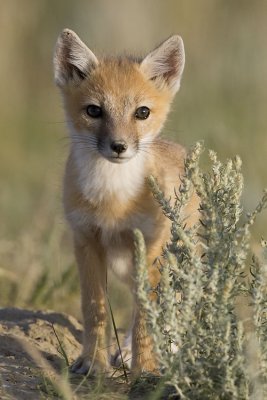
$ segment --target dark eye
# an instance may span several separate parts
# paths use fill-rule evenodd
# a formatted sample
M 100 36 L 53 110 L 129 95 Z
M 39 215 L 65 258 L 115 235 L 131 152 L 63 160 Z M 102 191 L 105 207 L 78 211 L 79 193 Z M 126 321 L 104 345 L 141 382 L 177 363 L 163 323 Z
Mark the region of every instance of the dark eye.
M 93 118 L 100 118 L 102 115 L 102 111 L 101 107 L 100 107 L 96 105 L 89 105 L 88 107 L 87 105 L 86 111 L 89 116 Z
M 137 108 L 135 113 L 135 117 L 138 119 L 147 119 L 149 117 L 150 113 L 150 109 L 148 107 L 144 106 Z

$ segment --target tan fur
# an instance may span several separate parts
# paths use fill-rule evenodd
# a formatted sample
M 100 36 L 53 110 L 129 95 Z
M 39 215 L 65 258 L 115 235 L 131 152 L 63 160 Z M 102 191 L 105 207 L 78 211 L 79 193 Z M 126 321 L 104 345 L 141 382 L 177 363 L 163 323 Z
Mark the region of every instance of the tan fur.
M 94 368 L 108 368 L 108 356 L 106 340 L 107 313 L 106 300 L 106 283 L 107 269 L 110 268 L 128 284 L 135 297 L 135 273 L 133 263 L 133 229 L 138 228 L 143 232 L 146 242 L 150 279 L 153 284 L 157 283 L 159 276 L 152 264 L 169 238 L 169 221 L 163 216 L 146 183 L 146 177 L 152 174 L 157 178 L 166 195 L 174 197 L 174 187 L 178 187 L 183 171 L 185 151 L 181 146 L 172 142 L 162 140 L 158 136 L 168 113 L 172 99 L 179 86 L 184 64 L 184 52 L 181 38 L 175 36 L 166 41 L 141 61 L 136 61 L 126 57 L 97 59 L 72 31 L 64 30 L 58 40 L 55 55 L 55 73 L 56 81 L 62 92 L 66 115 L 70 130 L 71 146 L 64 181 L 64 204 L 66 216 L 73 230 L 75 253 L 80 275 L 84 324 L 84 348 L 80 359 L 74 364 L 73 372 L 86 373 L 94 357 Z M 158 367 L 153 355 L 153 343 L 146 331 L 144 315 L 136 302 L 132 336 L 132 369 L 138 373 L 142 370 L 153 371 Z M 111 153 L 110 142 L 123 139 L 128 145 L 127 151 L 115 159 Z M 197 218 L 197 200 L 193 198 L 187 209 L 188 224 L 196 223 Z M 102 118 L 91 118 L 86 112 L 86 107 L 92 104 L 99 106 L 104 112 Z M 136 108 L 145 106 L 150 109 L 150 116 L 144 120 L 138 120 L 135 116 Z

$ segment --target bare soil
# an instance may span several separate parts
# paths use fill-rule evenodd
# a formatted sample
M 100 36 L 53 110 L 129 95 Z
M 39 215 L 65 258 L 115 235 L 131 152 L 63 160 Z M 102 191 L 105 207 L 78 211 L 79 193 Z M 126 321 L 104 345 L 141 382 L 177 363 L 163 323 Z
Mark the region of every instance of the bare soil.
M 39 350 L 45 359 L 58 371 L 62 368 L 64 358 L 60 352 L 59 340 L 71 363 L 78 356 L 81 348 L 80 342 L 82 326 L 73 318 L 69 316 L 55 312 L 33 311 L 11 308 L 4 308 L 0 310 L 0 399 L 36 400 L 40 399 L 51 398 L 44 394 L 44 380 L 42 372 L 36 365 L 21 343 L 21 339 L 25 339 Z
M 31 355 L 30 348 L 38 350 L 42 357 L 38 356 L 56 371 L 58 377 L 68 371 L 67 363 L 71 364 L 80 354 L 81 346 L 82 326 L 74 317 L 51 311 L 33 311 L 15 308 L 0 308 L 0 400 L 26 400 L 63 399 L 47 378 L 43 368 Z M 143 400 L 155 390 L 155 380 L 139 380 L 135 382 L 126 383 L 124 375 L 121 371 L 117 371 L 110 376 L 94 377 L 85 378 L 74 374 L 69 377 L 69 383 L 73 394 L 70 399 L 117 400 Z M 163 395 L 164 400 L 169 397 Z

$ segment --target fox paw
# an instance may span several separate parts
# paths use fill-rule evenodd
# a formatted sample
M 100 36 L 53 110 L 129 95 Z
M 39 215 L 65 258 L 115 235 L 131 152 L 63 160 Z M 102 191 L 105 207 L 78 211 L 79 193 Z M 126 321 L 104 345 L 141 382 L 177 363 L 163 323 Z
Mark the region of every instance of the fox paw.
M 70 367 L 70 372 L 73 373 L 83 375 L 94 375 L 98 373 L 99 372 L 104 372 L 107 370 L 106 366 L 97 361 L 97 360 L 93 361 L 88 357 L 84 356 L 80 356 Z
M 111 356 L 111 366 L 118 368 L 122 367 L 124 363 L 125 367 L 130 370 L 132 365 L 132 333 L 130 330 L 127 335 L 124 338 L 123 344 L 121 350 L 121 354 L 118 348 L 115 354 Z
M 121 355 L 119 350 L 117 350 L 115 354 L 111 356 L 111 365 L 116 368 L 119 368 L 123 366 L 123 363 L 125 367 L 130 370 L 131 369 L 132 361 L 132 352 L 130 347 L 125 347 L 121 349 Z

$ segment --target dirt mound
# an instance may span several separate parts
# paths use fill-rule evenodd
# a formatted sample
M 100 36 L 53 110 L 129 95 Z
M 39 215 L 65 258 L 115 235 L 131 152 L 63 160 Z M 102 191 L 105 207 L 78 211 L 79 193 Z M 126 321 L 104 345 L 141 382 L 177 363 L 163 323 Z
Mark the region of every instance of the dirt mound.
M 21 343 L 21 339 L 25 339 L 39 350 L 44 358 L 57 370 L 61 368 L 63 363 L 62 348 L 63 348 L 70 363 L 78 356 L 81 349 L 81 325 L 72 317 L 60 313 L 45 311 L 33 311 L 11 308 L 4 308 L 0 310 L 0 399 L 36 400 L 45 397 L 41 389 L 44 382 L 41 371 L 36 365 L 29 354 Z

